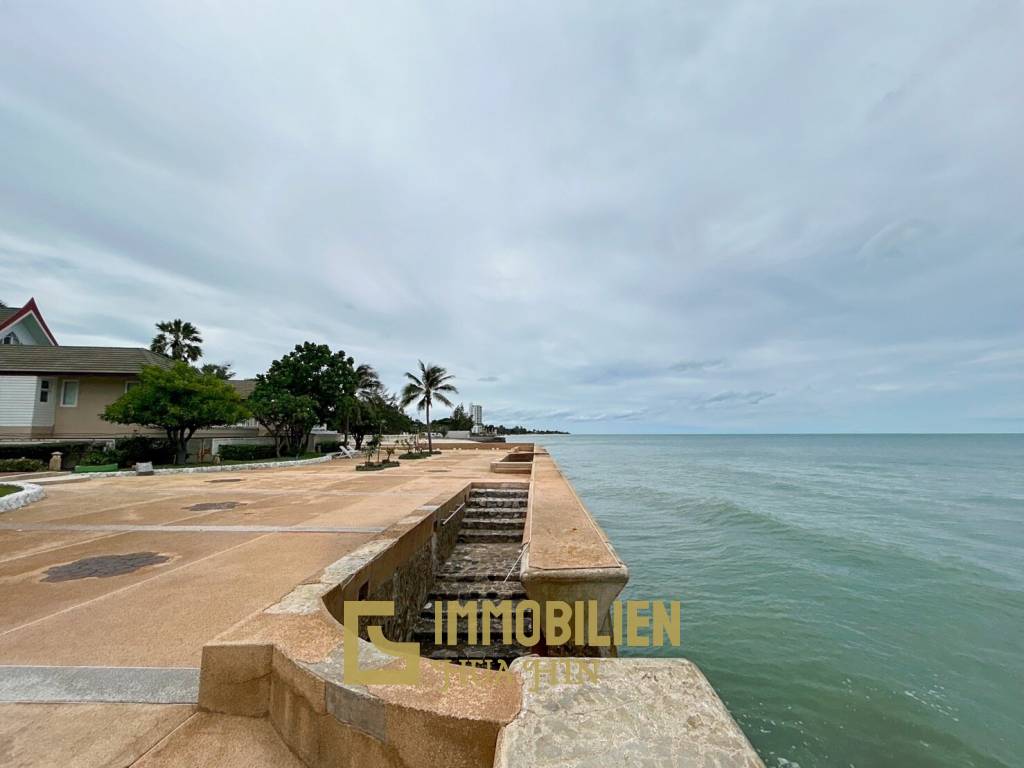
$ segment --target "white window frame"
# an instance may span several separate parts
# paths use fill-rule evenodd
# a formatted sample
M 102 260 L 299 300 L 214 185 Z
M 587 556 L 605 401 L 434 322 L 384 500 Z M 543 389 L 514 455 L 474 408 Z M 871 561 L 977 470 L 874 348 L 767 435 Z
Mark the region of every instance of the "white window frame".
M 60 407 L 65 407 L 70 408 L 77 407 L 80 393 L 80 380 L 63 380 L 61 387 Z M 70 403 L 66 403 L 66 398 L 67 384 L 73 383 L 76 385 L 74 402 Z
M 13 331 L 12 331 L 3 336 L 2 341 L 0 341 L 3 345 L 21 345 L 21 341 L 17 334 Z
M 48 403 L 50 402 L 49 398 L 52 392 L 51 380 L 47 379 L 40 379 L 39 398 L 39 403 Z

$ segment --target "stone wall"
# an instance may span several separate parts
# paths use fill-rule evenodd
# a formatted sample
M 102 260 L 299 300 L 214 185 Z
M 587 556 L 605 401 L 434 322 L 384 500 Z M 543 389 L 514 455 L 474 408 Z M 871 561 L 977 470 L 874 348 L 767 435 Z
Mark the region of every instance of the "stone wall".
M 472 484 L 467 486 L 449 498 L 436 500 L 417 511 L 424 516 L 391 547 L 376 554 L 352 573 L 346 584 L 343 600 L 363 599 L 393 601 L 396 615 L 389 618 L 364 618 L 360 624 L 360 637 L 367 639 L 366 626 L 372 624 L 381 626 L 385 637 L 394 641 L 407 641 L 411 639 L 414 625 L 433 586 L 438 568 L 447 560 L 455 546 Z M 342 622 L 341 607 L 329 607 L 333 616 Z

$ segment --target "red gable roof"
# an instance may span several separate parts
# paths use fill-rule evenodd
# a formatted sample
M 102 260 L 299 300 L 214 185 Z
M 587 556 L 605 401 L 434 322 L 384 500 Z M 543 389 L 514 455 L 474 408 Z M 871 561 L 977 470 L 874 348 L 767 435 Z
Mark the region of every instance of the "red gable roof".
M 16 323 L 23 318 L 31 314 L 35 317 L 42 329 L 54 346 L 58 346 L 58 342 L 48 327 L 34 299 L 30 298 L 28 302 L 19 310 L 4 320 L 0 321 L 0 332 Z

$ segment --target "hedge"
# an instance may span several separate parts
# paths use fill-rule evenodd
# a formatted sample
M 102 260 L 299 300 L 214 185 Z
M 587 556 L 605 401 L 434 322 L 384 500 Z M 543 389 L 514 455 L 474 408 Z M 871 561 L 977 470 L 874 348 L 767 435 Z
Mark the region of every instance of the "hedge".
M 52 443 L 0 444 L 0 460 L 25 458 L 39 460 L 47 466 L 53 452 L 58 451 L 62 452 L 62 464 L 64 468 L 70 468 L 77 464 L 79 460 L 84 454 L 92 451 L 104 449 L 104 443 L 64 443 L 54 442 Z
M 339 451 L 341 446 L 341 442 L 335 440 L 333 441 L 324 441 L 317 443 L 316 448 L 320 453 L 334 453 Z
M 45 470 L 47 466 L 45 463 L 37 459 L 21 458 L 4 458 L 0 460 L 0 472 L 36 472 Z
M 221 459 L 228 460 L 256 460 L 272 458 L 276 457 L 275 445 L 257 444 L 227 444 L 220 446 L 218 452 Z

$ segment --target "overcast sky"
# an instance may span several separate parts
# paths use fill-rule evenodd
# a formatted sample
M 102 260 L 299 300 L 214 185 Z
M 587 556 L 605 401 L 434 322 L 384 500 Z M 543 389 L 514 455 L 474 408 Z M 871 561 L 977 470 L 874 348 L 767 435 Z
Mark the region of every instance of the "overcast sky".
M 392 388 L 419 357 L 447 365 L 464 399 L 484 404 L 486 420 L 584 432 L 1023 431 L 1024 410 L 1024 10 L 1017 0 L 964 1 L 504 3 L 217 2 L 0 0 L 0 298 L 15 305 L 34 295 L 62 344 L 146 345 L 156 321 L 181 316 L 202 328 L 207 361 L 228 361 L 249 377 L 301 340 L 323 341 L 377 367 Z

